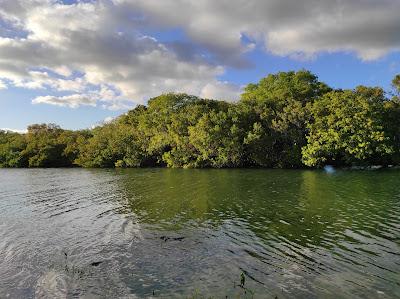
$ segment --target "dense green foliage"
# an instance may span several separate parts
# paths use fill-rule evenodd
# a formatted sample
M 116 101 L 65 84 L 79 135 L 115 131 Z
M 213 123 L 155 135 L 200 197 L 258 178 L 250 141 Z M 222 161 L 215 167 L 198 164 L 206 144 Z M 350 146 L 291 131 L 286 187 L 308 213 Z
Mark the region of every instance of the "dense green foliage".
M 147 107 L 140 105 L 111 122 L 90 130 L 78 131 L 64 130 L 53 124 L 31 125 L 26 134 L 0 131 L 0 167 L 64 167 L 71 166 L 94 167 L 143 167 L 150 166 L 187 167 L 273 167 L 277 168 L 320 167 L 326 164 L 342 166 L 380 164 L 385 165 L 400 164 L 400 75 L 393 79 L 394 94 L 389 98 L 381 88 L 360 86 L 353 90 L 333 90 L 308 71 L 283 72 L 268 76 L 256 84 L 248 84 L 239 102 L 233 103 L 204 99 L 184 94 L 164 94 L 149 100 Z

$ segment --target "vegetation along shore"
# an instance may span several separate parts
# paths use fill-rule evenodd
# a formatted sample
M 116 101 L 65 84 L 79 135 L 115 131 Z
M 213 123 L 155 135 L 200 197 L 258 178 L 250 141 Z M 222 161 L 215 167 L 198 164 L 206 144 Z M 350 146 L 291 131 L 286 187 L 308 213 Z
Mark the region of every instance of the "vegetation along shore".
M 378 87 L 359 86 L 352 90 L 333 89 L 308 71 L 302 70 L 297 72 L 282 72 L 266 76 L 256 84 L 248 84 L 238 102 L 211 100 L 185 94 L 169 93 L 150 99 L 147 106 L 140 105 L 110 122 L 89 130 L 64 130 L 53 124 L 36 124 L 29 126 L 26 134 L 0 131 L 0 167 L 143 167 L 158 166 L 192 168 L 266 167 L 279 168 L 322 167 L 327 164 L 337 166 L 400 165 L 400 74 L 393 79 L 393 92 L 389 93 Z

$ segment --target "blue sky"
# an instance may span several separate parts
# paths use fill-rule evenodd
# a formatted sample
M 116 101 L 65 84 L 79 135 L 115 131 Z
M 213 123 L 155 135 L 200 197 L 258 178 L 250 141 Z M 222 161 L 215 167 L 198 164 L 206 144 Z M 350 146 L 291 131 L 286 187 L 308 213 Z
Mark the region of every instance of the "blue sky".
M 205 97 L 220 99 L 237 100 L 244 85 L 257 81 L 268 74 L 283 71 L 308 69 L 333 88 L 353 88 L 358 85 L 381 86 L 390 92 L 392 78 L 400 72 L 400 21 L 395 11 L 400 11 L 400 1 L 382 0 L 380 5 L 369 1 L 355 0 L 350 4 L 334 1 L 318 1 L 314 0 L 222 1 L 217 4 L 212 1 L 166 0 L 162 2 L 150 0 L 64 1 L 38 0 L 35 4 L 26 0 L 6 0 L 0 10 L 0 128 L 23 130 L 31 123 L 56 123 L 67 129 L 87 128 L 110 117 L 114 117 L 160 93 L 169 91 L 186 92 Z

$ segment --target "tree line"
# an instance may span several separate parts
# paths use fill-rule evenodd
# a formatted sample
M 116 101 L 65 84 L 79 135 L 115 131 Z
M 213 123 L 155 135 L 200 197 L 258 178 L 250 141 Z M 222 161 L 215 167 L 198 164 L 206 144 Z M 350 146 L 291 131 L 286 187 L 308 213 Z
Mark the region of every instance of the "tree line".
M 400 74 L 393 79 L 393 92 L 388 94 L 382 88 L 359 86 L 352 90 L 333 89 L 306 70 L 294 72 L 281 72 L 269 75 L 255 84 L 248 84 L 238 102 L 217 101 L 179 93 L 169 93 L 150 99 L 146 106 L 140 105 L 110 122 L 90 130 L 70 131 L 53 124 L 36 124 L 29 126 L 26 134 L 0 131 L 0 167 L 154 167 L 207 168 L 252 167 L 285 168 L 322 167 L 327 164 L 337 166 L 400 165 Z

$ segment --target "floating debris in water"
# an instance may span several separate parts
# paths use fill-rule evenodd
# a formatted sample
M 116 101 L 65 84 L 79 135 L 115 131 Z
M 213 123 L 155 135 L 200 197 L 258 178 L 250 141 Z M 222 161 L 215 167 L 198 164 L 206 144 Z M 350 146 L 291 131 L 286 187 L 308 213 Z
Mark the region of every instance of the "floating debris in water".
M 240 276 L 240 286 L 243 287 L 244 287 L 245 283 L 245 274 L 242 272 Z
M 97 262 L 93 262 L 89 265 L 97 267 L 98 266 L 102 263 L 103 263 L 103 261 L 99 261 Z
M 171 238 L 176 241 L 181 241 L 186 237 L 177 237 L 175 238 Z
M 173 241 L 181 241 L 185 239 L 185 237 L 175 237 L 161 236 L 160 239 L 166 242 L 170 240 Z

